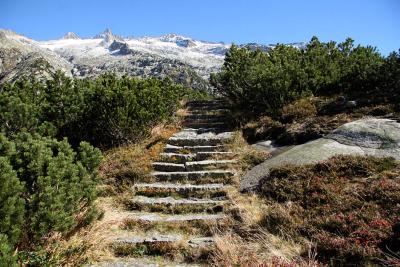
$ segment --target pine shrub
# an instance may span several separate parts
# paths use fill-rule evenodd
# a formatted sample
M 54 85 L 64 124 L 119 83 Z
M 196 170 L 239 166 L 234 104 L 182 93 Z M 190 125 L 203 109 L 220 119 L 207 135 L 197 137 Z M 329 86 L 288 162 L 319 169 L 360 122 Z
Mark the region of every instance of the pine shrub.
M 83 141 L 78 148 L 78 152 L 74 151 L 65 139 L 60 141 L 47 137 L 42 137 L 36 134 L 19 133 L 12 142 L 3 136 L 0 139 L 0 162 L 2 170 L 0 181 L 2 186 L 0 194 L 1 200 L 0 212 L 3 218 L 0 224 L 1 233 L 6 233 L 12 245 L 18 241 L 19 234 L 24 230 L 24 235 L 29 236 L 31 241 L 39 241 L 52 232 L 66 233 L 79 223 L 78 218 L 82 219 L 93 214 L 95 208 L 93 203 L 96 198 L 96 186 L 99 180 L 97 171 L 101 157 L 101 152 Z
M 7 243 L 11 244 L 15 244 L 19 239 L 22 231 L 22 227 L 24 223 L 24 214 L 25 212 L 24 201 L 22 198 L 23 186 L 18 178 L 16 172 L 12 168 L 7 157 L 0 157 L 0 229 L 0 235 L 2 234 L 6 235 L 8 239 Z
M 113 74 L 107 74 L 94 79 L 72 79 L 57 71 L 46 83 L 40 83 L 35 81 L 21 80 L 13 84 L 6 84 L 0 91 L 0 130 L 10 137 L 22 131 L 60 138 L 67 137 L 70 143 L 76 148 L 81 141 L 87 141 L 96 146 L 106 148 L 129 142 L 135 141 L 146 136 L 150 128 L 158 123 L 168 120 L 177 108 L 181 99 L 186 96 L 190 98 L 195 97 L 207 97 L 204 93 L 196 93 L 180 85 L 176 85 L 169 79 L 160 80 L 153 78 L 142 80 L 134 78 L 124 77 L 119 78 Z
M 13 253 L 13 251 L 12 247 L 9 243 L 7 236 L 3 234 L 0 234 L 0 266 L 14 267 L 17 266 L 17 261 L 16 257 Z
M 393 52 L 388 57 L 384 57 L 372 46 L 354 46 L 354 41 L 349 38 L 341 43 L 332 42 L 322 43 L 314 36 L 305 47 L 299 48 L 282 45 L 278 45 L 267 52 L 259 51 L 253 51 L 233 45 L 227 53 L 220 72 L 211 75 L 210 81 L 217 92 L 228 99 L 237 110 L 241 110 L 248 118 L 243 117 L 242 119 L 253 119 L 261 115 L 278 117 L 283 106 L 310 95 L 319 96 L 329 96 L 337 94 L 346 95 L 355 98 L 361 97 L 378 102 L 388 101 L 397 105 L 400 94 L 400 54 Z

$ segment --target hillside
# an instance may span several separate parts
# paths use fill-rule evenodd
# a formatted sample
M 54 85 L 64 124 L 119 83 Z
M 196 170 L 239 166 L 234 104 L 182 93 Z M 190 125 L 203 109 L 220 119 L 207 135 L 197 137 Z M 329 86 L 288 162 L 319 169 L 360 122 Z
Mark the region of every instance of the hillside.
M 161 78 L 170 77 L 178 83 L 198 89 L 209 89 L 208 80 L 210 73 L 218 72 L 224 61 L 225 54 L 231 46 L 230 44 L 209 42 L 172 34 L 168 34 L 158 37 L 123 37 L 113 34 L 109 28 L 91 38 L 80 38 L 75 33 L 69 32 L 59 39 L 46 41 L 36 41 L 7 30 L 0 30 L 0 83 L 6 81 L 15 81 L 20 77 L 34 72 L 46 76 L 45 72 L 51 72 L 57 69 L 61 69 L 68 75 L 76 77 L 94 77 L 107 72 L 114 72 L 118 74 L 144 78 L 149 77 L 156 77 Z M 251 43 L 240 45 L 252 49 L 259 49 L 266 51 L 275 46 Z M 292 46 L 301 47 L 302 43 L 291 44 Z

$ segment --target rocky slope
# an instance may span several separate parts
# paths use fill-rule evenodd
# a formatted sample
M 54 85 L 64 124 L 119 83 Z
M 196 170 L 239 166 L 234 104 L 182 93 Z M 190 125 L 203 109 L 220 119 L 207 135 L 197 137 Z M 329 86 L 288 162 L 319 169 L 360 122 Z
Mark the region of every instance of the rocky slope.
M 69 32 L 61 39 L 46 41 L 36 41 L 7 30 L 0 30 L 0 83 L 6 81 L 13 81 L 24 75 L 37 75 L 46 77 L 49 73 L 57 69 L 61 69 L 69 75 L 76 77 L 92 77 L 107 72 L 115 72 L 120 75 L 127 75 L 139 77 L 158 77 L 162 78 L 168 76 L 178 82 L 191 87 L 201 89 L 208 89 L 208 80 L 209 74 L 218 71 L 223 63 L 225 54 L 231 45 L 220 43 L 215 43 L 197 40 L 173 34 L 169 34 L 159 37 L 143 37 L 137 38 L 129 37 L 125 38 L 114 34 L 108 28 L 105 31 L 91 38 L 79 38 L 75 33 Z M 266 51 L 274 45 L 261 45 L 252 43 L 241 45 L 253 49 L 261 49 Z M 302 43 L 289 45 L 303 46 Z
M 39 78 L 46 78 L 52 72 L 58 69 L 63 70 L 67 75 L 71 75 L 72 64 L 54 52 L 43 49 L 38 42 L 7 30 L 0 30 L 0 83 L 7 81 L 13 82 L 22 76 L 35 76 Z
M 400 123 L 389 119 L 366 118 L 344 124 L 326 136 L 291 148 L 269 159 L 247 172 L 241 180 L 241 191 L 248 191 L 257 189 L 259 181 L 263 178 L 268 177 L 270 169 L 288 164 L 299 165 L 303 165 L 322 161 L 336 155 L 354 155 L 384 157 L 392 157 L 398 160 L 400 159 Z

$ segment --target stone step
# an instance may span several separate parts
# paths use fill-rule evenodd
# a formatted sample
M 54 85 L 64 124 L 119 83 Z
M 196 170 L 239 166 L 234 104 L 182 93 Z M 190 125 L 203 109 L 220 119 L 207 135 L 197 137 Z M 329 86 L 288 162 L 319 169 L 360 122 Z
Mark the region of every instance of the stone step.
M 218 213 L 223 211 L 228 203 L 226 200 L 203 199 L 191 198 L 176 199 L 171 197 L 164 197 L 160 198 L 141 196 L 136 196 L 128 203 L 126 203 L 128 209 L 133 210 L 143 211 L 150 212 L 159 212 L 176 214 L 187 213 L 196 213 L 201 212 L 214 213 Z
M 227 116 L 223 115 L 219 115 L 201 114 L 190 114 L 184 117 L 185 121 L 195 121 L 202 120 L 211 122 L 216 121 L 222 121 L 222 122 L 227 120 Z
M 218 98 L 217 99 L 203 100 L 192 100 L 187 102 L 186 104 L 199 104 L 216 103 L 224 103 L 228 102 L 224 99 Z
M 186 107 L 186 111 L 189 113 L 193 112 L 200 113 L 210 113 L 215 112 L 219 110 L 225 109 L 229 109 L 230 108 L 226 105 L 219 104 L 217 105 L 196 106 L 188 106 Z
M 220 183 L 216 184 L 203 184 L 199 185 L 189 184 L 163 183 L 141 183 L 133 185 L 133 190 L 136 195 L 141 195 L 149 197 L 166 197 L 171 196 L 175 197 L 196 198 L 207 198 L 226 197 L 226 193 L 227 187 Z
M 155 257 L 149 256 L 138 258 L 137 255 L 132 255 L 132 257 L 128 257 L 118 258 L 118 260 L 113 260 L 95 263 L 88 265 L 83 265 L 86 267 L 200 267 L 203 266 L 198 264 L 192 263 L 186 263 L 171 261 L 164 259 L 161 263 L 159 257 Z
M 186 119 L 182 122 L 182 126 L 184 127 L 191 128 L 188 126 L 195 125 L 201 125 L 205 126 L 200 128 L 203 128 L 207 127 L 218 128 L 223 128 L 223 127 L 227 128 L 229 124 L 227 119 L 224 120 L 219 118 L 213 118 L 211 119 Z
M 230 132 L 232 129 L 232 127 L 225 126 L 223 127 L 218 127 L 208 128 L 202 127 L 194 128 L 186 127 L 181 130 L 184 131 L 196 131 L 198 135 L 199 134 L 208 133 L 218 134 L 226 132 Z
M 200 183 L 203 184 L 209 181 L 217 183 L 229 183 L 235 175 L 235 172 L 231 170 L 208 170 L 204 171 L 198 171 L 176 172 L 153 172 L 152 175 L 159 181 L 192 181 L 198 184 Z
M 195 156 L 196 161 L 201 161 L 210 159 L 221 160 L 228 159 L 232 159 L 236 154 L 232 152 L 219 151 L 216 151 L 212 152 L 197 152 Z
M 210 110 L 198 109 L 194 109 L 194 108 L 189 111 L 189 115 L 195 115 L 199 114 L 210 115 L 225 115 L 230 113 L 230 110 L 228 109 L 216 109 Z
M 212 111 L 222 109 L 229 109 L 230 107 L 230 105 L 226 103 L 212 103 L 212 104 L 194 105 L 187 105 L 185 106 L 187 110 L 197 110 Z
M 214 248 L 214 242 L 212 237 L 187 237 L 182 235 L 174 234 L 165 235 L 159 234 L 155 234 L 141 237 L 127 232 L 126 234 L 115 239 L 112 244 L 112 247 L 116 256 L 138 256 L 138 254 L 143 257 L 144 255 L 159 256 L 165 256 L 170 259 L 171 257 L 180 259 L 184 261 L 198 261 L 205 260 Z
M 226 103 L 228 102 L 223 101 L 211 101 L 207 102 L 191 102 L 186 104 L 186 107 L 211 107 L 218 106 L 216 107 L 225 106 L 229 105 Z
M 224 121 L 225 122 L 200 122 L 196 121 L 198 122 L 183 122 L 183 126 L 188 128 L 197 129 L 210 129 L 211 132 L 216 131 L 220 132 L 225 131 L 228 129 L 229 129 L 229 125 Z
M 161 222 L 172 223 L 177 222 L 204 221 L 213 221 L 228 218 L 228 216 L 222 213 L 216 214 L 201 213 L 187 214 L 169 214 L 157 213 L 131 212 L 126 218 L 130 220 L 134 220 L 146 222 Z
M 169 234 L 170 235 L 160 234 L 151 236 L 139 237 L 135 235 L 131 235 L 127 234 L 126 236 L 116 238 L 114 242 L 116 243 L 135 244 L 141 244 L 150 243 L 152 244 L 159 243 L 174 242 L 185 243 L 192 247 L 207 246 L 212 245 L 214 241 L 212 237 L 192 237 L 188 239 L 181 235 L 177 235 Z
M 190 153 L 201 152 L 207 152 L 222 151 L 226 151 L 230 148 L 225 145 L 218 145 L 212 146 L 208 145 L 198 146 L 175 146 L 168 144 L 167 144 L 164 150 L 164 152 L 169 153 L 179 153 L 186 152 Z
M 178 163 L 182 163 L 194 161 L 200 161 L 212 159 L 219 160 L 233 159 L 236 154 L 232 152 L 226 151 L 201 151 L 199 152 L 187 154 L 175 153 L 161 153 L 159 159 L 159 160 L 163 162 Z
M 195 235 L 201 235 L 212 236 L 216 231 L 221 232 L 229 229 L 234 221 L 228 216 L 222 213 L 210 214 L 212 213 L 199 213 L 177 214 L 168 214 L 141 212 L 130 212 L 137 215 L 125 216 L 121 225 L 121 229 L 134 232 L 153 233 L 179 233 Z
M 210 132 L 202 133 L 198 133 L 195 131 L 182 131 L 169 138 L 168 144 L 178 146 L 187 146 L 210 145 L 219 145 L 228 143 L 232 138 L 233 133 L 231 132 L 214 133 Z
M 153 161 L 152 166 L 155 171 L 162 171 L 160 172 L 168 171 L 172 172 L 177 171 L 186 171 L 186 166 L 183 164 L 174 163 L 166 162 L 154 162 Z
M 231 168 L 234 163 L 237 161 L 233 160 L 203 160 L 199 161 L 187 162 L 185 163 L 186 171 L 192 171 L 209 170 L 219 168 L 227 169 L 225 168 Z M 202 155 L 202 153 L 198 153 L 197 155 Z
M 185 162 L 194 160 L 196 158 L 196 154 L 190 154 L 172 153 L 161 153 L 159 157 L 159 160 L 164 162 L 179 163 L 185 163 Z
M 206 170 L 219 169 L 217 168 L 224 169 L 231 168 L 236 161 L 234 160 L 217 160 L 209 159 L 211 160 L 189 161 L 182 163 L 160 162 L 152 162 L 152 166 L 155 171 L 162 172 L 175 172 L 196 171 Z M 200 155 L 203 155 L 204 153 L 199 152 Z M 206 154 L 207 155 L 211 154 L 208 151 Z

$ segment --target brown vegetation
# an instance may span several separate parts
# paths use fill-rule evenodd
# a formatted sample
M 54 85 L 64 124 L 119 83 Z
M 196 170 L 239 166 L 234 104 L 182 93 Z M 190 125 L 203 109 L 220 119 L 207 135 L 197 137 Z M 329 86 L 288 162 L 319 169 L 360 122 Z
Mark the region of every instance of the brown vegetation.
M 303 98 L 293 103 L 282 107 L 277 116 L 273 118 L 266 116 L 254 121 L 249 122 L 243 126 L 243 134 L 248 142 L 255 142 L 259 140 L 276 140 L 277 145 L 286 145 L 301 144 L 314 139 L 321 138 L 343 124 L 359 119 L 365 116 L 371 116 L 395 118 L 399 118 L 399 114 L 395 112 L 395 105 L 388 104 L 384 105 L 380 104 L 375 105 L 371 104 L 361 103 L 359 107 L 347 107 L 341 96 L 328 98 L 318 97 Z
M 338 156 L 318 164 L 301 167 L 287 166 L 272 170 L 270 176 L 263 180 L 261 193 L 271 206 L 265 214 L 261 224 L 271 233 L 284 237 L 289 237 L 294 240 L 306 238 L 313 241 L 318 252 L 317 259 L 326 263 L 342 265 L 354 264 L 359 265 L 377 263 L 377 259 L 385 259 L 387 253 L 399 253 L 400 247 L 400 234 L 399 230 L 400 220 L 400 163 L 390 158 L 380 159 L 368 157 Z

